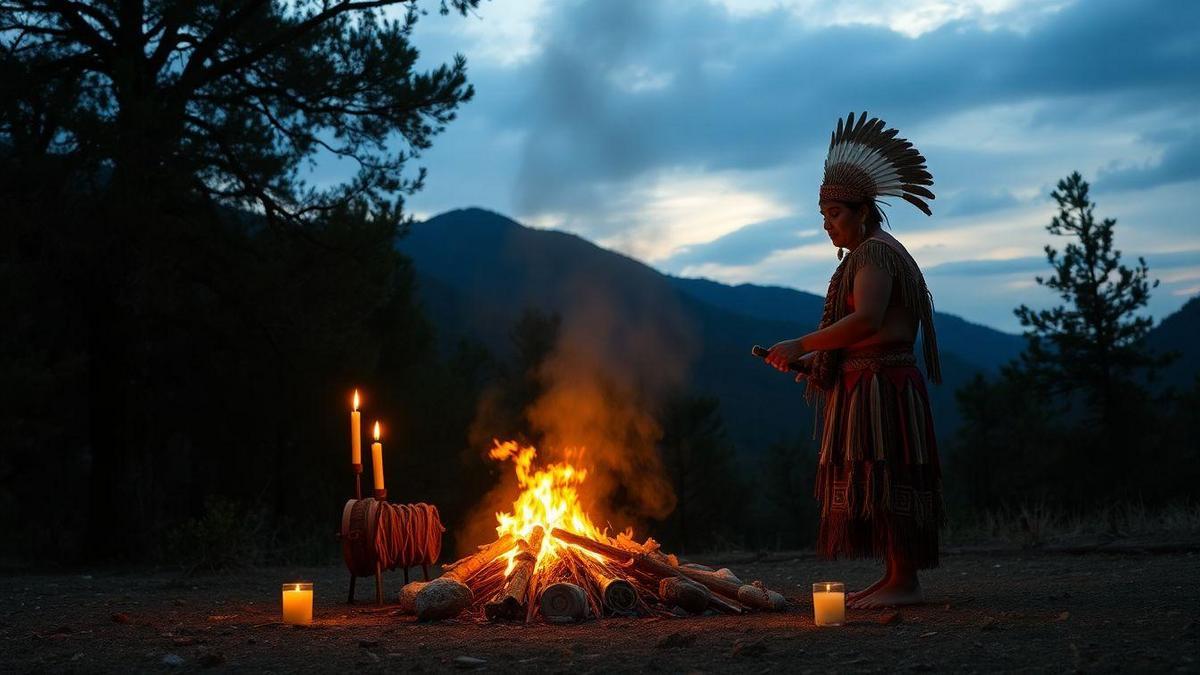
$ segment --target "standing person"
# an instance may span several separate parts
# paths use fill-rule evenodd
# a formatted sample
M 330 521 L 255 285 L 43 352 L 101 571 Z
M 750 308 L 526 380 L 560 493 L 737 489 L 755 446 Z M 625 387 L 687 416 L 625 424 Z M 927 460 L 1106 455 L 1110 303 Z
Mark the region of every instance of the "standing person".
M 820 453 L 815 492 L 822 510 L 817 552 L 825 558 L 873 556 L 885 560 L 885 574 L 871 586 L 850 595 L 849 606 L 863 608 L 913 604 L 923 601 L 917 570 L 938 566 L 938 529 L 943 519 L 939 463 L 926 385 L 913 350 L 919 328 L 922 332 L 924 364 L 930 380 L 940 384 L 941 378 L 934 327 L 932 299 L 919 266 L 895 237 L 881 229 L 884 218 L 876 199 L 886 196 L 904 198 L 929 216 L 932 179 L 922 155 L 894 129 L 865 113 L 856 121 L 852 112 L 832 135 L 819 202 L 825 228 L 841 261 L 830 281 L 818 330 L 802 337 L 777 343 L 770 350 L 766 360 L 781 371 L 800 360 L 809 400 L 824 408 Z

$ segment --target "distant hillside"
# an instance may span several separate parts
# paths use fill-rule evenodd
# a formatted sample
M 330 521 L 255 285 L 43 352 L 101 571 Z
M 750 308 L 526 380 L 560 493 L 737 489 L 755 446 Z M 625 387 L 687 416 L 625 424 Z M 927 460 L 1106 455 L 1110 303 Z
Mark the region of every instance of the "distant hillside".
M 748 355 L 751 346 L 809 333 L 820 315 L 820 297 L 787 288 L 746 285 L 730 286 L 711 281 L 669 277 L 644 264 L 567 233 L 527 228 L 506 217 L 477 208 L 447 212 L 415 225 L 398 246 L 414 260 L 426 309 L 446 337 L 468 334 L 502 355 L 509 350 L 508 333 L 523 309 L 534 307 L 567 315 L 578 310 L 581 296 L 603 296 L 609 307 L 632 325 L 647 322 L 661 326 L 666 334 L 686 334 L 697 349 L 688 374 L 692 389 L 719 397 L 731 436 L 745 452 L 758 453 L 772 442 L 810 432 L 813 414 L 802 402 L 802 387 Z M 946 384 L 931 388 L 939 432 L 949 434 L 959 422 L 952 392 L 976 372 L 989 372 L 1018 353 L 1023 339 L 940 313 L 934 317 L 939 333 Z
M 697 279 L 670 277 L 672 283 L 682 291 L 711 305 L 757 318 L 772 319 L 786 318 L 813 329 L 821 315 L 823 298 L 814 294 L 782 287 L 745 284 L 731 286 L 705 279 Z M 941 345 L 962 359 L 985 370 L 993 370 L 1017 356 L 1024 347 L 1024 338 L 972 323 L 954 315 L 936 312 L 935 324 Z
M 1150 347 L 1161 352 L 1175 351 L 1181 356 L 1159 375 L 1164 383 L 1182 387 L 1191 386 L 1200 370 L 1200 351 L 1197 347 L 1200 339 L 1200 297 L 1193 297 L 1177 312 L 1163 319 L 1148 335 L 1147 342 Z

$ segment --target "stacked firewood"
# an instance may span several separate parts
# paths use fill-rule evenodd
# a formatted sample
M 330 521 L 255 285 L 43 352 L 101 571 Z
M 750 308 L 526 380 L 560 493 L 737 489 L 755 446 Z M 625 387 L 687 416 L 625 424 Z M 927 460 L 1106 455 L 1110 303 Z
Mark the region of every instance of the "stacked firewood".
M 697 565 L 681 564 L 674 555 L 664 554 L 652 538 L 640 544 L 627 536 L 592 538 L 559 529 L 547 533 L 537 528 L 524 540 L 507 535 L 481 548 L 478 552 L 446 566 L 441 577 L 431 582 L 413 582 L 400 591 L 400 607 L 424 620 L 450 619 L 466 612 L 467 616 L 494 621 L 524 621 L 570 622 L 605 616 L 718 612 L 736 614 L 754 610 L 778 611 L 787 607 L 783 596 L 766 588 L 761 582 L 744 583 L 728 569 L 715 570 Z M 553 537 L 559 544 L 546 564 L 538 569 L 536 560 L 545 536 Z M 510 571 L 510 552 L 517 550 Z

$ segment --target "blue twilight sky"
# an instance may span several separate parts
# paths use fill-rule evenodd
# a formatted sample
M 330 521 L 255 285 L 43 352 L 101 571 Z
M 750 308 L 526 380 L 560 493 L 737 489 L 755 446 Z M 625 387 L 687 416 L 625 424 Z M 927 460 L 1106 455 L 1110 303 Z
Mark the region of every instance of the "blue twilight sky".
M 789 286 L 821 294 L 836 261 L 817 214 L 816 199 L 828 137 L 838 117 L 854 109 L 880 116 L 923 150 L 935 181 L 932 219 L 901 201 L 889 210 L 893 231 L 925 267 L 938 308 L 1003 330 L 1019 330 L 1011 308 L 1023 302 L 1042 306 L 1056 299 L 1036 286 L 1032 277 L 1047 270 L 1041 248 L 1053 239 L 1043 228 L 1056 211 L 1049 194 L 1057 180 L 1078 169 L 1091 184 L 1098 216 L 1118 218 L 1116 245 L 1130 259 L 1144 254 L 1161 283 L 1150 309 L 1160 319 L 1200 292 L 1200 2 L 1186 0 L 486 0 L 472 17 L 427 15 L 414 33 L 426 66 L 465 54 L 476 96 L 419 161 L 430 171 L 425 189 L 408 201 L 418 218 L 465 206 L 487 207 L 529 225 L 570 231 L 676 275 Z M 332 179 L 338 168 L 330 163 L 317 170 Z

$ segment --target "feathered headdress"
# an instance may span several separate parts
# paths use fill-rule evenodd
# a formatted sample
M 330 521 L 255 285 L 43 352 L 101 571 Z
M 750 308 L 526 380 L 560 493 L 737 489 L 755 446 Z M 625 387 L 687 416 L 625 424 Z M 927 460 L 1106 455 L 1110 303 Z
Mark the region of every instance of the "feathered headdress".
M 907 139 L 897 138 L 898 129 L 885 129 L 886 123 L 878 118 L 868 119 L 865 110 L 856 122 L 852 111 L 843 123 L 840 118 L 836 129 L 832 134 L 820 195 L 821 199 L 858 203 L 884 196 L 900 197 L 914 205 L 929 216 L 933 214 L 923 198 L 933 200 L 935 195 L 924 186 L 931 186 L 933 182 L 922 155 Z

